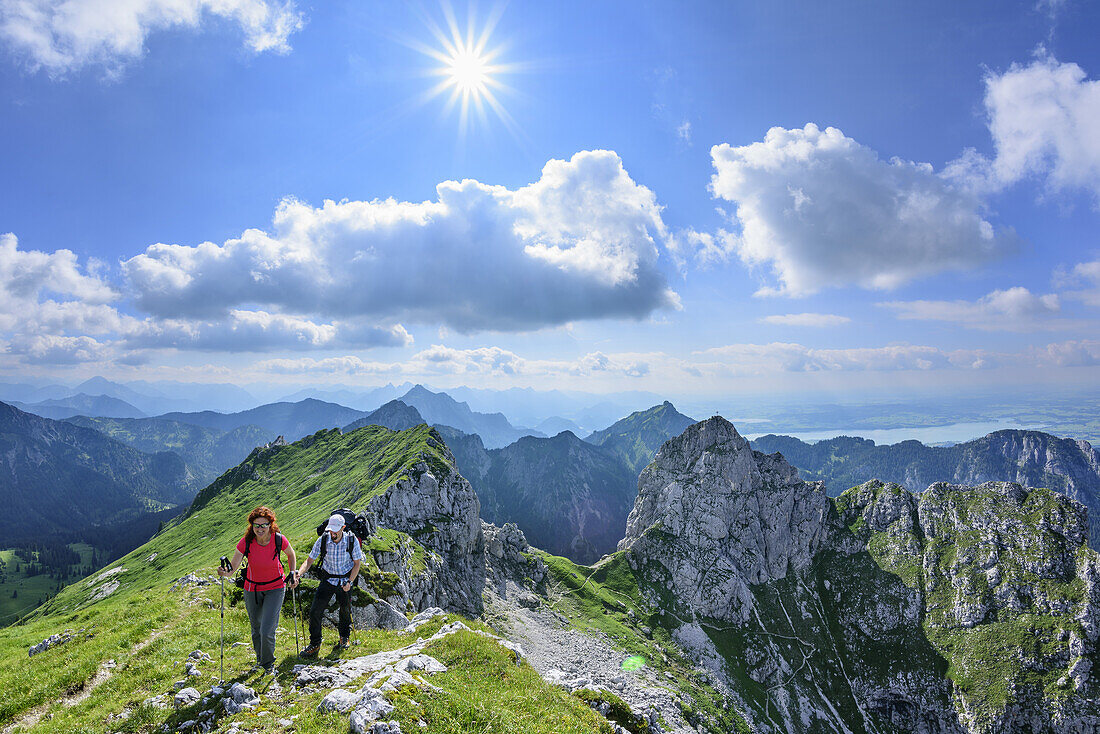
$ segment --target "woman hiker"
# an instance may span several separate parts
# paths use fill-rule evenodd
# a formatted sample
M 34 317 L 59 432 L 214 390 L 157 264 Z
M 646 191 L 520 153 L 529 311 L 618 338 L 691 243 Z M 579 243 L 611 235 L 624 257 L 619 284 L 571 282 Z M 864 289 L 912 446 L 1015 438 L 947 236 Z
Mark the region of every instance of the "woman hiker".
M 310 607 L 310 645 L 301 653 L 302 657 L 316 657 L 322 642 L 322 619 L 324 611 L 335 593 L 339 604 L 339 641 L 335 648 L 336 652 L 348 647 L 351 625 L 350 589 L 354 584 L 364 557 L 359 541 L 353 533 L 345 528 L 345 520 L 339 513 L 330 517 L 325 529 L 314 545 L 298 572 L 299 577 L 315 563 L 322 580 L 319 584 Z
M 293 569 L 296 563 L 295 553 L 286 537 L 279 533 L 275 514 L 267 506 L 260 506 L 249 512 L 247 532 L 238 543 L 229 570 L 219 569 L 219 575 L 232 577 L 244 558 L 248 558 L 244 587 L 244 599 L 251 626 L 252 642 L 257 661 L 253 670 L 261 668 L 267 673 L 273 673 L 275 665 L 275 638 L 286 587 L 284 568 L 279 557 L 280 552 L 285 552 L 289 568 Z M 291 589 L 298 585 L 298 575 L 296 571 L 291 579 Z

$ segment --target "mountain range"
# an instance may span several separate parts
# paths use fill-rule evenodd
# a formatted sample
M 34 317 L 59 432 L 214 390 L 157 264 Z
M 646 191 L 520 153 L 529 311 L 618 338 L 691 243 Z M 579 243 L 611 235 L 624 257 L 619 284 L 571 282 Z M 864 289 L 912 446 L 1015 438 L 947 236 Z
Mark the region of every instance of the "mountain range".
M 80 393 L 69 397 L 49 399 L 29 404 L 18 401 L 11 401 L 10 404 L 23 410 L 48 418 L 63 419 L 79 415 L 91 415 L 122 418 L 137 418 L 147 416 L 141 410 L 123 400 L 105 395 L 91 395 Z
M 238 464 L 257 446 L 273 441 L 278 436 L 276 432 L 253 425 L 246 425 L 227 430 L 206 427 L 159 418 L 139 418 L 133 419 L 78 416 L 67 419 L 68 423 L 93 429 L 138 450 L 152 454 L 168 450 L 179 455 L 195 475 L 198 487 L 205 486 L 226 470 Z
M 98 524 L 123 520 L 190 501 L 200 485 L 181 457 L 171 452 L 144 453 L 91 429 L 26 413 L 0 402 L 0 477 L 0 502 L 5 509 L 0 515 L 0 547 L 6 548 L 23 541 L 40 539 L 53 533 L 68 533 Z
M 779 451 L 807 479 L 824 481 L 829 495 L 837 496 L 844 490 L 875 478 L 899 484 L 911 492 L 917 492 L 938 481 L 972 485 L 990 481 L 1013 481 L 1027 486 L 1048 487 L 1080 502 L 1089 509 L 1090 537 L 1094 548 L 1100 548 L 1100 452 L 1085 441 L 1059 438 L 1039 431 L 1003 430 L 969 442 L 943 447 L 931 447 L 912 440 L 881 447 L 869 439 L 841 437 L 809 444 L 790 437 L 770 435 L 758 438 L 751 442 L 755 449 L 769 453 Z
M 533 548 L 518 528 L 481 523 L 477 498 L 439 431 L 422 425 L 398 433 L 375 425 L 352 431 L 323 430 L 292 443 L 260 447 L 197 496 L 189 511 L 142 547 L 47 602 L 21 625 L 0 630 L 0 724 L 54 731 L 231 729 L 289 727 L 305 734 L 347 729 L 358 731 L 618 732 L 936 732 L 947 734 L 1097 731 L 1100 727 L 1100 679 L 1093 673 L 1100 634 L 1100 555 L 1087 547 L 1086 508 L 1060 493 L 1003 481 L 967 486 L 939 482 L 915 495 L 900 485 L 871 480 L 832 499 L 820 482 L 804 482 L 782 456 L 755 451 L 726 420 L 715 416 L 666 441 L 642 471 L 620 549 L 590 567 Z M 367 516 L 366 558 L 353 595 L 354 645 L 312 662 L 292 653 L 294 609 L 302 610 L 318 582 L 306 581 L 300 602 L 283 611 L 274 677 L 249 672 L 248 625 L 239 597 L 223 598 L 228 686 L 216 686 L 220 586 L 209 582 L 218 557 L 236 544 L 247 509 L 262 502 L 275 509 L 284 535 L 300 550 L 316 537 L 313 527 L 338 505 Z

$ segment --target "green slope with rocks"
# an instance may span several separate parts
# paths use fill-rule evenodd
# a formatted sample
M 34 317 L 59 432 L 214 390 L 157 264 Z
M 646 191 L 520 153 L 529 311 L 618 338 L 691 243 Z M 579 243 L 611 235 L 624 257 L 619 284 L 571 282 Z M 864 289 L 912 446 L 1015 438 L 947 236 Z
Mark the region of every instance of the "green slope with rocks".
M 545 681 L 508 642 L 492 634 L 484 623 L 453 613 L 479 614 L 485 578 L 484 545 L 476 495 L 454 468 L 453 458 L 435 431 L 423 425 L 399 433 L 375 426 L 347 433 L 325 430 L 294 443 L 263 446 L 200 493 L 188 512 L 142 547 L 59 594 L 22 623 L 0 631 L 0 684 L 7 693 L 0 703 L 0 726 L 6 731 L 80 732 L 125 731 L 284 731 L 291 726 L 299 732 L 368 731 L 375 713 L 411 732 L 613 732 L 612 724 L 582 697 Z M 231 584 L 225 596 L 225 685 L 218 685 L 221 588 L 213 577 L 219 555 L 231 553 L 249 509 L 261 503 L 271 506 L 301 559 L 316 536 L 314 528 L 336 506 L 348 506 L 371 517 L 372 532 L 365 540 L 366 562 L 353 596 L 356 625 L 351 649 L 328 653 L 312 666 L 294 656 L 293 600 L 288 596 L 278 634 L 278 669 L 273 677 L 248 672 L 253 661 L 241 595 Z M 296 608 L 303 618 L 316 582 L 306 580 Z M 44 650 L 28 658 L 28 649 L 52 638 Z
M 996 481 L 973 487 L 938 483 L 917 496 L 898 485 L 871 481 L 831 500 L 820 482 L 804 483 L 781 455 L 755 452 L 727 421 L 716 418 L 698 424 L 665 445 L 639 480 L 639 494 L 621 549 L 638 579 L 651 616 L 721 679 L 758 730 L 782 732 L 1064 732 L 1097 731 L 1100 726 L 1100 691 L 1092 673 L 1100 630 L 1100 556 L 1088 547 L 1086 508 L 1056 492 Z

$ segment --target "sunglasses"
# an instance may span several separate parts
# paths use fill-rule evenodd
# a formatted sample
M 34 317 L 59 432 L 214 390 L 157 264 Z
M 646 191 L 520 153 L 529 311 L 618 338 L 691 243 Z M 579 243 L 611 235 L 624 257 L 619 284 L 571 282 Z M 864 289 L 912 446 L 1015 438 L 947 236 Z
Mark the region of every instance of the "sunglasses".
M 271 523 L 253 523 L 253 527 L 257 529 L 265 529 L 269 527 Z

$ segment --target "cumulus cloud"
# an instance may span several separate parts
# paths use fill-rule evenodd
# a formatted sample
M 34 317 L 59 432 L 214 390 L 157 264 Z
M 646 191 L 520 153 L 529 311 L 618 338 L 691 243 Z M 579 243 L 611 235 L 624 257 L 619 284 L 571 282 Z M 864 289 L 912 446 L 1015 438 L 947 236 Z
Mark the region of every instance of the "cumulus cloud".
M 1100 341 L 1094 340 L 1071 340 L 1063 342 L 1049 344 L 1044 347 L 1034 347 L 1027 352 L 1031 362 L 1038 366 L 1061 367 L 1093 366 L 1100 365 Z
M 68 365 L 92 362 L 103 362 L 110 358 L 112 352 L 110 346 L 99 342 L 93 338 L 85 336 L 30 335 L 17 335 L 7 346 L 7 353 L 21 356 L 23 362 L 30 364 Z
M 825 288 L 855 284 L 866 288 L 891 289 L 920 276 L 975 266 L 999 255 L 1006 247 L 1006 237 L 995 235 L 993 226 L 983 218 L 979 200 L 936 175 L 930 165 L 896 159 L 882 161 L 874 151 L 831 127 L 823 130 L 811 123 L 800 129 L 771 128 L 763 141 L 740 147 L 722 143 L 710 151 L 716 172 L 711 179 L 712 194 L 735 204 L 734 220 L 741 230 L 730 243 L 745 264 L 770 267 L 778 284 L 760 289 L 760 295 L 804 296 Z
M 439 323 L 464 333 L 483 329 L 526 330 L 594 318 L 644 318 L 657 309 L 680 307 L 658 266 L 658 243 L 670 240 L 654 192 L 632 181 L 614 151 L 578 152 L 570 161 L 550 160 L 535 183 L 515 191 L 470 180 L 439 183 L 437 200 L 417 203 L 388 200 L 325 202 L 319 209 L 291 199 L 283 202 L 275 214 L 272 233 L 251 229 L 221 245 L 208 242 L 195 246 L 156 244 L 122 264 L 141 308 L 161 318 L 223 317 L 234 309 L 250 307 L 329 318 L 372 318 L 388 321 Z
M 805 327 L 826 327 L 837 326 L 850 323 L 851 319 L 848 317 L 831 314 L 807 313 L 771 315 L 760 319 L 760 322 L 773 325 Z
M 110 74 L 117 73 L 125 63 L 142 56 L 148 36 L 157 31 L 178 28 L 194 29 L 214 18 L 235 24 L 243 31 L 246 46 L 254 52 L 287 52 L 289 35 L 302 28 L 303 20 L 291 1 L 275 0 L 81 0 L 14 0 L 0 4 L 0 36 L 17 56 L 24 58 L 32 68 L 58 75 L 87 66 L 100 65 Z
M 947 175 L 976 191 L 996 191 L 1029 177 L 1040 179 L 1050 191 L 1081 189 L 1090 192 L 1100 208 L 1100 137 L 1096 131 L 1096 120 L 1100 118 L 1100 81 L 1087 79 L 1086 71 L 1074 63 L 1060 63 L 1041 48 L 1038 57 L 1028 66 L 1014 65 L 1002 74 L 990 73 L 986 78 L 985 106 L 995 151 L 991 160 L 970 149 L 948 167 Z
M 947 301 L 920 300 L 883 302 L 876 305 L 896 311 L 898 318 L 910 320 L 932 320 L 952 322 L 978 329 L 1028 331 L 1039 329 L 1064 329 L 1073 326 L 1072 322 L 1052 319 L 1060 310 L 1059 296 L 1055 294 L 1037 295 L 1022 287 L 1014 287 L 1003 290 L 996 290 L 974 301 L 959 300 Z
M 75 330 L 102 331 L 106 326 L 96 326 L 97 322 L 112 322 L 114 309 L 106 305 L 120 296 L 99 273 L 96 264 L 82 267 L 73 251 L 62 249 L 51 253 L 19 249 L 17 236 L 9 233 L 0 235 L 0 329 L 9 330 L 42 321 L 56 332 Z

